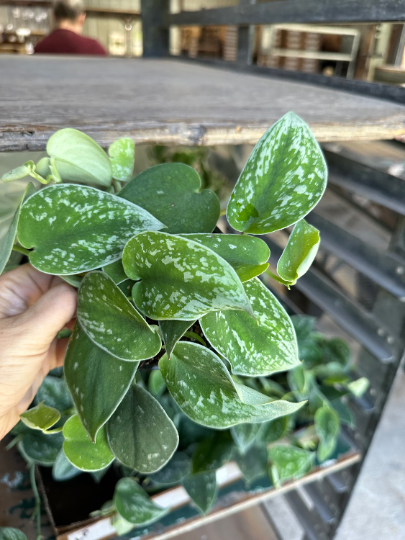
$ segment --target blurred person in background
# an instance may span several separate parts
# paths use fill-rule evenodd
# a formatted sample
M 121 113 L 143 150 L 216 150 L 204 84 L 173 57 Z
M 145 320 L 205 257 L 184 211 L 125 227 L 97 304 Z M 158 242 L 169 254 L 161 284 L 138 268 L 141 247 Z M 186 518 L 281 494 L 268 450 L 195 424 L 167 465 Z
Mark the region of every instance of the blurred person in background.
M 103 46 L 96 40 L 82 35 L 83 28 L 86 16 L 83 0 L 64 0 L 56 2 L 53 10 L 56 29 L 36 45 L 35 50 L 35 54 L 63 54 L 67 55 L 72 54 L 108 56 Z

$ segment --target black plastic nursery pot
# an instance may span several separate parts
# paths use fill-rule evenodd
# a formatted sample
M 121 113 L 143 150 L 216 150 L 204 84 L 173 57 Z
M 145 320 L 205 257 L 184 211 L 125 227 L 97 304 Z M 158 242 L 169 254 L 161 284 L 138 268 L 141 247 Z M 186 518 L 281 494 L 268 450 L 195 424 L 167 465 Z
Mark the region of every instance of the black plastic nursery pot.
M 235 462 L 230 462 L 217 470 L 217 481 L 219 488 L 218 500 L 213 508 L 207 515 L 203 516 L 192 505 L 188 494 L 181 485 L 165 489 L 152 496 L 152 500 L 160 506 L 171 509 L 169 513 L 159 521 L 147 526 L 136 527 L 122 538 L 152 539 L 159 540 L 172 538 L 203 525 L 252 506 L 281 493 L 293 490 L 299 485 L 305 484 L 350 466 L 361 460 L 361 455 L 342 433 L 333 456 L 321 465 L 317 463 L 309 473 L 299 479 L 288 481 L 278 488 L 274 486 L 269 477 L 265 476 L 247 484 L 240 470 Z M 115 485 L 119 478 L 117 473 L 112 467 L 98 485 L 90 475 L 81 475 L 64 482 L 57 482 L 52 479 L 51 468 L 39 468 L 40 483 L 47 512 L 54 529 L 57 540 L 100 540 L 117 536 L 110 517 L 88 518 L 90 512 L 99 510 L 104 503 L 112 499 Z

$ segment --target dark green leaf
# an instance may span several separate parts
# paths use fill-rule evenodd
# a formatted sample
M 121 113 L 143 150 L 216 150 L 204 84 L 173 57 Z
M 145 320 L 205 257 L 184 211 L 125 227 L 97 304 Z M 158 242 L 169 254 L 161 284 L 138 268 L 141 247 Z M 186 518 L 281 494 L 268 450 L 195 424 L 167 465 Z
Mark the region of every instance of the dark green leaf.
M 173 423 L 157 400 L 139 385 L 132 385 L 119 407 L 107 424 L 107 429 L 109 444 L 116 458 L 123 464 L 144 474 L 154 473 L 163 467 L 170 459 L 177 448 L 179 439 L 177 431 Z
M 257 435 L 257 440 L 263 443 L 268 444 L 276 441 L 282 438 L 289 432 L 290 428 L 290 419 L 288 416 L 284 416 L 272 421 L 261 424 L 260 429 Z
M 200 442 L 194 451 L 192 463 L 192 470 L 193 474 L 217 470 L 222 466 L 229 461 L 231 456 L 234 445 L 232 438 L 229 432 L 220 431 Z
M 256 479 L 266 475 L 268 465 L 267 450 L 265 446 L 254 446 L 247 452 L 243 454 L 239 452 L 235 453 L 235 460 L 248 483 L 252 482 Z
M 233 373 L 248 376 L 268 375 L 276 372 L 288 370 L 299 364 L 297 344 L 294 330 L 289 316 L 279 302 L 266 286 L 257 279 L 244 283 L 244 289 L 253 309 L 256 320 L 241 311 L 232 310 L 210 313 L 201 319 L 200 323 L 205 336 L 213 347 L 231 363 Z
M 292 479 L 297 479 L 304 475 L 309 470 L 312 465 L 314 454 L 311 452 L 293 446 L 281 445 L 277 445 L 269 449 L 269 457 L 271 461 L 271 473 L 274 484 L 278 486 L 284 481 Z
M 189 418 L 183 414 L 181 414 L 181 420 L 179 426 L 180 445 L 184 448 L 199 442 L 213 434 L 213 430 L 196 423 Z
M 347 366 L 350 361 L 351 353 L 348 344 L 342 339 L 338 338 L 335 338 L 328 340 L 323 349 L 323 356 L 324 362 L 338 362 L 343 366 Z
M 355 424 L 352 412 L 348 406 L 340 400 L 333 400 L 330 404 L 333 409 L 337 412 L 341 423 L 344 423 L 349 426 L 353 429 L 355 428 Z
M 215 193 L 209 190 L 201 190 L 201 181 L 196 171 L 189 166 L 179 163 L 168 163 L 152 167 L 138 175 L 124 187 L 118 195 L 144 208 L 168 227 L 167 233 L 210 233 L 214 229 L 220 215 L 220 203 Z
M 161 350 L 161 340 L 159 334 L 153 330 L 125 296 L 111 278 L 102 272 L 90 272 L 84 278 L 79 291 L 78 300 L 77 317 L 82 327 L 93 342 L 102 349 L 121 360 L 130 361 L 139 361 L 152 358 Z
M 294 328 L 296 332 L 298 343 L 307 339 L 314 330 L 314 326 L 317 318 L 313 317 L 304 315 L 295 315 L 291 317 Z
M 103 267 L 103 271 L 118 285 L 127 280 L 128 279 L 123 268 L 122 261 L 121 259 L 108 265 Z
M 20 445 L 23 455 L 27 456 L 30 459 L 44 466 L 49 466 L 54 463 L 62 447 L 63 441 L 63 437 L 61 433 L 53 434 L 45 434 L 39 431 L 32 431 L 24 435 Z
M 229 234 L 188 234 L 181 236 L 204 245 L 226 260 L 235 270 L 241 281 L 245 282 L 262 273 L 268 268 L 267 262 L 270 256 L 270 251 L 267 245 L 261 240 L 252 236 Z
M 167 320 L 165 321 L 161 320 L 163 321 L 159 321 L 159 326 L 161 330 L 167 354 L 168 354 L 169 359 L 176 344 L 179 340 L 196 321 Z
M 121 361 L 99 348 L 89 339 L 80 325 L 76 323 L 73 335 L 69 343 L 64 365 L 66 381 L 76 407 L 79 418 L 90 436 L 94 440 L 99 429 L 104 425 L 114 412 L 125 395 L 136 373 L 138 363 Z
M 166 384 L 164 380 L 162 375 L 158 369 L 151 370 L 148 380 L 148 391 L 157 398 L 163 393 L 166 388 Z
M 191 473 L 191 460 L 184 452 L 176 452 L 167 464 L 159 471 L 149 476 L 150 479 L 155 483 L 161 485 L 174 485 L 180 482 Z
M 237 446 L 241 453 L 245 453 L 252 445 L 254 442 L 259 430 L 261 429 L 261 424 L 239 424 L 231 428 L 231 432 L 234 442 Z
M 35 248 L 30 257 L 31 264 L 40 270 L 50 274 L 67 275 L 80 273 L 104 266 L 119 259 L 126 242 L 135 234 L 141 231 L 161 228 L 164 226 L 143 209 L 113 195 L 90 187 L 70 185 L 58 185 L 45 188 L 30 197 L 22 206 L 18 230 L 18 239 L 25 248 Z
M 203 514 L 206 514 L 212 507 L 217 497 L 217 486 L 216 475 L 214 471 L 210 472 L 200 473 L 186 479 L 182 482 L 185 489 L 193 502 Z
M 134 479 L 130 478 L 122 478 L 117 484 L 115 489 L 114 500 L 115 505 L 119 514 L 127 521 L 138 526 L 153 523 L 168 513 L 168 509 L 161 508 L 154 503 L 143 489 L 138 485 Z
M 133 298 L 136 306 L 147 316 L 156 320 L 175 319 L 192 321 L 211 311 L 230 309 L 244 310 L 251 314 L 251 307 L 240 280 L 231 266 L 223 259 L 206 247 L 190 240 L 160 232 L 148 232 L 139 234 L 130 240 L 124 249 L 123 262 L 125 271 L 129 278 L 139 281 L 133 287 Z
M 272 401 L 266 404 L 258 405 L 251 405 L 240 401 L 238 390 L 223 363 L 214 353 L 200 345 L 189 342 L 179 342 L 176 346 L 170 359 L 165 355 L 161 358 L 159 366 L 171 394 L 183 412 L 196 422 L 205 426 L 220 429 L 227 428 L 240 423 L 261 422 L 293 413 L 301 407 L 303 403 L 293 403 L 282 401 Z
M 51 407 L 49 407 L 42 402 L 41 401 L 38 405 L 21 414 L 20 418 L 22 422 L 32 429 L 34 429 L 46 432 L 46 431 L 57 423 L 61 417 L 61 415 L 59 411 Z
M 317 454 L 320 462 L 325 461 L 333 452 L 335 448 L 340 429 L 340 422 L 338 414 L 332 408 L 324 406 L 318 409 L 315 414 L 315 427 L 319 438 L 319 442 Z
M 70 462 L 66 457 L 62 448 L 62 450 L 59 453 L 53 465 L 52 476 L 55 481 L 66 481 L 71 479 L 82 473 L 82 471 L 74 466 Z
M 85 134 L 77 130 L 70 128 L 58 130 L 47 142 L 47 152 L 53 160 L 61 179 L 66 182 L 76 182 L 107 187 L 111 184 L 112 173 L 112 169 L 110 161 L 107 155 L 104 151 L 95 141 Z
M 35 191 L 34 185 L 31 183 L 29 183 L 26 188 L 22 197 L 21 202 L 17 209 L 15 213 L 12 221 L 8 230 L 1 240 L 0 247 L 0 274 L 2 274 L 12 253 L 13 246 L 15 242 L 16 238 L 17 230 L 20 218 L 21 208 L 24 201 L 32 195 Z
M 0 527 L 0 540 L 27 540 L 27 537 L 21 530 L 9 527 Z
M 297 399 L 307 399 L 309 394 L 310 388 L 310 381 L 308 375 L 308 373 L 301 364 L 293 369 L 288 374 L 288 382 L 290 387 Z
M 294 285 L 299 278 L 306 273 L 314 260 L 319 248 L 320 242 L 320 235 L 318 230 L 302 219 L 294 227 L 287 244 L 277 264 L 277 271 L 280 277 Z
M 127 181 L 131 179 L 133 172 L 135 157 L 135 144 L 130 138 L 122 138 L 113 142 L 110 146 L 108 152 L 110 157 L 112 169 L 112 176 L 116 179 L 122 181 Z
M 70 418 L 65 424 L 63 430 L 63 435 L 65 438 L 63 445 L 64 452 L 68 460 L 78 469 L 89 472 L 104 469 L 115 459 L 108 445 L 105 429 L 101 428 L 97 434 L 96 441 L 94 444 L 80 421 L 79 417 L 75 415 Z
M 48 406 L 56 409 L 63 413 L 68 410 L 73 406 L 72 400 L 66 384 L 64 380 L 53 376 L 46 376 L 37 393 L 36 397 L 38 401 L 43 401 Z
M 291 111 L 270 128 L 256 145 L 248 159 L 232 194 L 227 210 L 227 217 L 230 224 L 236 230 L 254 234 L 265 234 L 288 227 L 306 216 L 319 201 L 326 187 L 327 177 L 327 167 L 320 148 L 308 126 Z

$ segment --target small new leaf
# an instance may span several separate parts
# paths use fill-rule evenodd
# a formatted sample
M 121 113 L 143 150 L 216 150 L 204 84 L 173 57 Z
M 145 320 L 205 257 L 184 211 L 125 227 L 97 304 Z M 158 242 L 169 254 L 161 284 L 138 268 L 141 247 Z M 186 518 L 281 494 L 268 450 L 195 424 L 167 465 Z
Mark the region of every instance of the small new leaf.
M 315 425 L 316 431 L 319 437 L 319 442 L 317 454 L 320 462 L 325 461 L 332 453 L 335 449 L 340 428 L 340 422 L 338 413 L 330 407 L 324 406 L 315 411 Z
M 143 488 L 141 488 L 133 478 L 122 478 L 116 485 L 114 497 L 114 503 L 119 514 L 127 521 L 137 526 L 151 524 L 167 514 L 169 510 L 160 507 L 153 502 Z
M 108 153 L 109 154 L 112 168 L 112 177 L 118 180 L 126 182 L 131 179 L 133 172 L 135 160 L 135 144 L 130 138 L 121 138 L 112 143 L 109 148 Z
M 54 425 L 60 420 L 61 416 L 60 412 L 54 408 L 46 406 L 42 401 L 35 407 L 21 414 L 20 418 L 24 424 L 33 429 L 39 430 L 45 432 Z
M 319 248 L 320 242 L 320 235 L 318 230 L 302 219 L 294 227 L 287 244 L 278 262 L 277 271 L 280 277 L 291 285 L 294 285 L 299 278 L 306 273 L 315 258 Z

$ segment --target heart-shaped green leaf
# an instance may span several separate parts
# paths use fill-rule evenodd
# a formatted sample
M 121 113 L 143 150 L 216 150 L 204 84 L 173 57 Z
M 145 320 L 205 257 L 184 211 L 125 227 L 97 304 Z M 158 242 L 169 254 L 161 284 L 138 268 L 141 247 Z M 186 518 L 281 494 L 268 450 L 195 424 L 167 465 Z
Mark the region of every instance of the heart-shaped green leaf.
M 271 473 L 273 481 L 276 486 L 280 486 L 282 482 L 291 479 L 297 479 L 304 475 L 310 468 L 312 464 L 314 456 L 314 453 L 308 451 L 297 447 L 284 445 L 277 445 L 270 448 L 268 453 L 271 461 Z
M 189 234 L 180 236 L 202 244 L 212 250 L 227 261 L 235 270 L 241 281 L 245 282 L 262 273 L 268 268 L 267 262 L 270 256 L 270 251 L 267 245 L 261 240 L 252 236 L 228 234 Z
M 80 273 L 104 266 L 119 259 L 126 242 L 135 234 L 141 231 L 162 228 L 162 224 L 144 210 L 111 194 L 89 187 L 70 185 L 58 185 L 45 188 L 29 198 L 22 206 L 18 230 L 18 237 L 23 247 L 36 249 L 30 254 L 30 262 L 41 271 L 51 274 L 67 275 Z
M 40 430 L 44 432 L 56 424 L 60 420 L 61 416 L 59 411 L 51 407 L 49 407 L 42 402 L 41 402 L 35 407 L 30 409 L 24 413 L 19 416 L 22 422 L 32 429 Z
M 22 204 L 29 197 L 36 191 L 34 185 L 31 183 L 29 183 L 26 188 L 23 195 L 21 204 L 18 207 L 15 213 L 12 221 L 8 230 L 5 235 L 1 240 L 0 245 L 0 274 L 3 272 L 6 266 L 12 252 L 13 246 L 15 242 L 20 216 Z
M 21 530 L 9 527 L 0 527 L 0 540 L 27 540 L 27 537 Z
M 127 275 L 126 275 L 122 264 L 122 260 L 119 260 L 103 267 L 103 271 L 118 285 L 122 283 L 128 279 Z
M 223 363 L 215 354 L 208 349 L 200 345 L 189 342 L 178 342 L 169 361 L 166 354 L 160 359 L 159 366 L 171 394 L 184 413 L 197 423 L 217 429 L 224 429 L 240 423 L 253 423 L 267 421 L 286 415 L 291 414 L 300 408 L 303 404 L 279 400 L 260 405 L 250 405 L 241 401 L 234 383 Z
M 110 157 L 112 169 L 112 177 L 121 181 L 129 181 L 131 178 L 133 173 L 135 158 L 135 145 L 131 138 L 121 138 L 111 144 L 108 151 Z
M 243 455 L 246 451 L 250 448 L 254 442 L 259 430 L 261 429 L 261 424 L 239 424 L 231 428 L 231 434 L 234 441 L 238 448 Z
M 287 313 L 272 293 L 257 278 L 244 283 L 245 291 L 253 308 L 253 312 L 258 322 L 239 310 L 214 312 L 208 314 L 200 320 L 204 334 L 213 347 L 231 363 L 233 373 L 249 376 L 261 376 L 291 369 L 299 364 L 297 344 L 294 329 Z
M 229 461 L 234 447 L 232 437 L 228 431 L 220 431 L 200 442 L 197 446 L 193 454 L 192 465 L 192 470 L 193 474 L 210 471 L 215 471 Z
M 227 210 L 227 218 L 231 226 L 236 230 L 253 234 L 266 234 L 292 225 L 307 215 L 319 201 L 323 194 L 327 184 L 327 167 L 321 150 L 307 124 L 291 111 L 272 126 L 257 143 L 246 163 L 232 194 Z
M 116 485 L 114 497 L 114 503 L 119 514 L 127 521 L 138 526 L 153 523 L 168 513 L 169 509 L 165 509 L 160 507 L 153 502 L 145 491 L 138 484 L 133 478 L 122 478 Z
M 44 466 L 49 466 L 53 465 L 62 447 L 63 441 L 63 436 L 61 433 L 51 434 L 46 434 L 40 431 L 32 430 L 24 435 L 22 440 L 19 445 L 22 455 L 31 460 Z
M 183 486 L 193 502 L 204 515 L 208 512 L 213 505 L 217 497 L 217 484 L 215 471 L 196 474 L 182 481 Z
M 299 278 L 306 273 L 314 260 L 319 248 L 320 242 L 320 237 L 319 230 L 312 226 L 302 219 L 294 227 L 287 244 L 277 264 L 277 272 L 282 279 L 294 285 Z
M 318 458 L 320 462 L 325 461 L 333 452 L 335 448 L 340 429 L 340 420 L 337 412 L 331 408 L 326 406 L 323 406 L 316 411 L 314 419 L 315 419 L 315 425 L 316 431 L 319 437 L 319 443 L 317 453 Z
M 161 330 L 164 342 L 169 359 L 176 344 L 180 339 L 194 323 L 195 321 L 168 320 L 167 320 L 165 321 L 159 321 L 159 326 Z
M 58 410 L 59 412 L 64 413 L 70 409 L 73 405 L 67 386 L 64 380 L 53 376 L 47 376 L 42 383 L 36 395 L 36 399 L 41 402 L 43 401 L 48 407 L 52 407 Z
M 267 450 L 265 446 L 255 446 L 251 448 L 246 453 L 236 452 L 234 456 L 236 462 L 247 482 L 250 483 L 256 479 L 267 475 L 268 460 L 267 455 Z
M 173 485 L 177 484 L 191 473 L 191 460 L 184 452 L 176 452 L 167 464 L 159 471 L 149 476 L 150 479 L 155 483 L 161 485 Z
M 84 133 L 71 128 L 67 128 L 58 131 L 49 138 L 47 145 L 47 152 L 54 162 L 61 179 L 66 182 L 76 182 L 107 187 L 111 185 L 112 171 L 110 160 L 102 148 L 92 139 Z
M 66 457 L 62 448 L 62 450 L 59 453 L 53 465 L 52 474 L 53 479 L 57 481 L 66 481 L 77 476 L 83 472 L 74 466 L 73 466 Z
M 86 275 L 79 290 L 77 316 L 82 327 L 93 342 L 102 349 L 119 359 L 126 361 L 136 362 L 152 358 L 160 351 L 162 343 L 159 334 L 153 330 L 121 291 L 111 278 L 102 272 L 91 272 Z
M 154 473 L 163 467 L 170 459 L 177 448 L 179 439 L 177 431 L 173 423 L 157 400 L 139 385 L 132 385 L 130 389 L 107 425 L 108 440 L 115 457 L 125 465 L 144 474 Z
M 136 306 L 147 316 L 156 320 L 172 319 L 187 320 L 194 320 L 210 311 L 229 309 L 244 310 L 251 314 L 251 308 L 241 282 L 232 267 L 223 259 L 206 247 L 193 241 L 163 233 L 151 231 L 137 235 L 128 242 L 123 253 L 123 266 L 128 277 L 134 280 L 140 280 L 133 286 L 133 298 Z
M 63 445 L 64 452 L 68 460 L 78 469 L 89 472 L 103 469 L 109 465 L 114 459 L 108 444 L 104 427 L 100 429 L 97 434 L 96 442 L 93 443 L 82 424 L 78 416 L 74 415 L 65 424 L 63 430 L 63 435 L 65 438 Z
M 99 429 L 104 425 L 114 412 L 124 397 L 136 373 L 138 363 L 121 361 L 112 356 L 107 352 L 97 347 L 88 337 L 77 321 L 70 340 L 64 364 L 64 369 L 66 381 L 76 407 L 78 415 L 83 425 L 93 441 Z
M 167 232 L 174 234 L 179 233 L 210 233 L 214 229 L 220 214 L 220 203 L 215 193 L 210 190 L 201 190 L 201 181 L 197 172 L 192 168 L 181 163 L 168 163 L 152 167 L 138 175 L 122 189 L 118 195 L 144 208 L 168 227 Z

